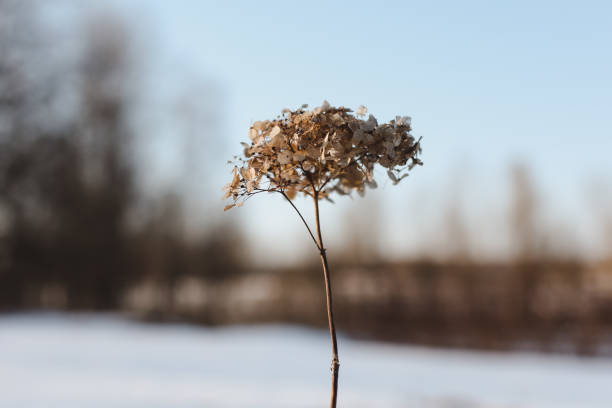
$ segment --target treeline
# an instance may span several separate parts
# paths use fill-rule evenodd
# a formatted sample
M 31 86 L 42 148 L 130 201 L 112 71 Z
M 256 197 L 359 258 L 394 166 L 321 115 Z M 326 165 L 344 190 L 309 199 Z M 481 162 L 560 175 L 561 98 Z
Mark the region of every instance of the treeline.
M 612 342 L 612 263 L 589 265 L 575 262 L 554 260 L 519 263 L 458 263 L 423 260 L 414 262 L 355 264 L 340 262 L 332 265 L 337 327 L 341 332 L 360 338 L 448 347 L 506 350 L 520 349 L 588 355 L 603 354 L 609 355 Z M 216 282 L 193 279 L 180 280 L 171 299 L 163 299 L 158 295 L 163 288 L 142 287 L 134 292 L 125 306 L 138 316 L 189 321 L 212 325 L 281 322 L 296 323 L 325 328 L 327 324 L 323 284 L 320 270 L 315 264 L 303 268 L 254 270 Z

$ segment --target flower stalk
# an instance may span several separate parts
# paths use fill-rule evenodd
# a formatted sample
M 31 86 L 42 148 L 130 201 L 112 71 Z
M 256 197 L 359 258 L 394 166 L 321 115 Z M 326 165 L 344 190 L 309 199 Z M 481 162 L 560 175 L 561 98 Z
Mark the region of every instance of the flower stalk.
M 339 366 L 340 366 L 338 354 L 337 338 L 336 333 L 333 311 L 333 299 L 330 272 L 325 248 L 323 242 L 320 225 L 318 192 L 315 192 L 313 199 L 314 199 L 315 215 L 318 245 L 321 258 L 324 276 L 326 295 L 326 299 L 328 322 L 332 346 L 332 361 L 331 365 L 332 379 L 332 386 L 330 408 L 336 408 L 338 383 Z

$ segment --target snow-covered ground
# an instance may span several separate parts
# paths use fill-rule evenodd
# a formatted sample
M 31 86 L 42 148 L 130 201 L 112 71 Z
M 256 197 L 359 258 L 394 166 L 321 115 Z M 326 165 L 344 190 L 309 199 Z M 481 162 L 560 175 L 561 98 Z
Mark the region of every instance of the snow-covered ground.
M 132 322 L 114 316 L 20 314 L 0 317 L 0 408 L 66 408 L 247 407 L 327 407 L 330 382 L 329 342 L 326 332 L 289 326 L 264 326 L 220 328 L 204 328 L 179 325 L 151 325 Z M 526 353 L 502 354 L 450 351 L 356 341 L 340 337 L 341 363 L 339 405 L 343 407 L 505 408 L 510 407 L 556 408 L 609 408 L 612 404 L 612 360 L 539 355 Z

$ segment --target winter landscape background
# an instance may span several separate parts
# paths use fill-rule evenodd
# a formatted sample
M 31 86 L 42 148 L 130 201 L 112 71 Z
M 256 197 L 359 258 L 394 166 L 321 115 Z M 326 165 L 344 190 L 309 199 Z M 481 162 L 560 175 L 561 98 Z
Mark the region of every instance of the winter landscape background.
M 410 114 L 416 136 L 423 136 L 423 165 L 395 187 L 380 170 L 377 190 L 321 205 L 323 231 L 330 261 L 340 342 L 340 406 L 479 408 L 604 407 L 612 402 L 605 382 L 612 369 L 612 175 L 609 111 L 612 106 L 611 5 L 593 0 L 579 5 L 551 2 L 499 4 L 477 1 L 464 3 L 268 2 L 0 0 L 0 407 L 315 407 L 327 402 L 329 390 L 329 344 L 321 269 L 307 233 L 287 202 L 265 195 L 225 214 L 221 188 L 232 178 L 230 159 L 241 150 L 253 121 L 273 118 L 285 108 L 316 107 L 325 100 L 355 109 L 363 104 L 382 121 Z M 312 223 L 311 204 L 300 197 L 295 203 Z

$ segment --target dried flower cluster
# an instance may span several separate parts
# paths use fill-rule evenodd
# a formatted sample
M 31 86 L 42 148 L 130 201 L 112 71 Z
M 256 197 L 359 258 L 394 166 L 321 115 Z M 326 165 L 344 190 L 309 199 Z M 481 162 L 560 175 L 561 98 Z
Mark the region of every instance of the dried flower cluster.
M 388 123 L 379 124 L 372 114 L 365 120 L 367 109 L 361 105 L 354 116 L 352 110 L 342 107 L 333 107 L 326 100 L 322 105 L 309 111 L 306 104 L 296 111 L 285 110 L 276 120 L 254 122 L 249 131 L 250 144 L 244 142 L 244 158 L 235 157 L 232 182 L 225 186 L 225 199 L 231 198 L 233 203 L 226 206 L 226 210 L 240 205 L 249 197 L 260 192 L 281 192 L 291 199 L 299 192 L 312 197 L 328 199 L 333 191 L 345 196 L 353 191 L 363 194 L 366 187 L 375 188 L 376 183 L 373 177 L 374 165 L 378 164 L 387 169 L 387 174 L 394 184 L 403 179 L 414 166 L 423 164 L 417 156 L 421 151 L 420 144 L 411 133 L 411 117 L 398 117 Z

